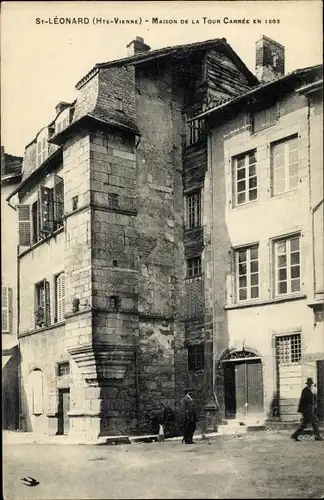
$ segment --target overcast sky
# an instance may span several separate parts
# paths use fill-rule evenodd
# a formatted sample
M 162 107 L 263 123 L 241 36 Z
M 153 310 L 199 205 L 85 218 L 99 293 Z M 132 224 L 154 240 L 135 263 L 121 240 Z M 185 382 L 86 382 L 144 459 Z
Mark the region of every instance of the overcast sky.
M 1 45 L 1 70 L 2 97 L 1 110 L 2 142 L 8 154 L 23 155 L 25 145 L 33 139 L 39 129 L 52 120 L 55 113 L 54 108 L 59 101 L 72 101 L 76 96 L 75 83 L 96 64 L 125 56 L 127 44 L 136 36 L 142 36 L 152 49 L 173 45 L 224 37 L 253 73 L 255 64 L 255 42 L 264 34 L 283 44 L 286 49 L 286 72 L 322 62 L 322 2 L 317 0 L 259 1 L 250 1 L 239 2 L 203 1 L 135 2 L 7 2 L 2 2 Z M 55 17 L 89 17 L 89 25 L 36 24 L 36 18 L 53 21 Z M 142 19 L 142 25 L 105 24 L 93 26 L 93 17 L 107 19 Z M 177 20 L 178 24 L 152 24 L 152 17 Z M 224 24 L 224 17 L 231 19 L 250 19 L 250 24 Z M 204 24 L 203 17 L 222 20 L 220 24 Z M 266 23 L 265 20 L 279 20 L 279 23 Z M 260 19 L 262 24 L 253 24 L 253 19 Z M 181 24 L 180 19 L 187 19 L 189 24 Z M 201 22 L 193 24 L 197 19 Z

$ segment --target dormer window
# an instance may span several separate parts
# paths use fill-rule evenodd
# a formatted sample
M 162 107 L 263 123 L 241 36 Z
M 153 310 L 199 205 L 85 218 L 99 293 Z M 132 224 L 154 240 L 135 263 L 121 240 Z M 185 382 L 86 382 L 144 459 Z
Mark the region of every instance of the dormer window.
M 41 165 L 47 158 L 48 156 L 49 145 L 48 142 L 48 129 L 46 128 L 38 135 L 37 142 L 37 166 Z
M 63 110 L 58 116 L 55 123 L 55 133 L 58 133 L 65 129 L 69 124 L 70 122 L 70 108 L 67 108 Z
M 115 110 L 123 112 L 123 99 L 120 97 L 114 97 L 113 100 L 113 102 Z

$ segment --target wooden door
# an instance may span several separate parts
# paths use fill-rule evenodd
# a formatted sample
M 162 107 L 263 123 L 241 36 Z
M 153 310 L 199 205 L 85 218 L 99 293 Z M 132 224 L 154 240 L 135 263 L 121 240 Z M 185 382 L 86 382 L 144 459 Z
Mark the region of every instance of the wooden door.
M 318 418 L 320 422 L 324 422 L 324 360 L 319 360 L 321 361 L 317 361 L 317 410 Z
M 262 368 L 262 364 L 260 360 L 251 361 L 246 364 L 247 374 L 247 412 L 249 416 L 257 415 L 261 415 L 263 412 L 263 383 Z
M 60 389 L 59 392 L 58 416 L 58 434 L 68 434 L 70 425 L 68 413 L 70 410 L 70 389 Z
M 231 363 L 224 363 L 224 374 L 225 396 L 225 418 L 230 419 L 235 418 L 236 414 L 236 399 L 235 376 L 235 364 L 230 362 Z
M 247 391 L 247 383 L 246 379 L 247 373 L 246 365 L 245 361 L 240 363 L 236 363 L 235 368 L 235 381 L 236 403 L 236 417 L 241 418 L 246 416 Z

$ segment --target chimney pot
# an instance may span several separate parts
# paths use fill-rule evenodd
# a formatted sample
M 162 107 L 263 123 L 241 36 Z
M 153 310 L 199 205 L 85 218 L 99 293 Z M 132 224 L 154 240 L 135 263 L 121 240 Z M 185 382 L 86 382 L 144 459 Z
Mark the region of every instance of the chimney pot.
M 145 43 L 143 38 L 138 36 L 136 38 L 127 45 L 127 56 L 132 56 L 136 54 L 145 52 L 149 51 L 151 47 L 146 44 Z
M 62 111 L 65 109 L 70 106 L 70 104 L 66 102 L 62 101 L 60 101 L 56 106 L 55 108 L 56 114 L 57 115 Z
M 285 57 L 285 47 L 279 43 L 263 35 L 261 39 L 256 42 L 256 77 L 262 82 L 267 82 L 284 75 Z

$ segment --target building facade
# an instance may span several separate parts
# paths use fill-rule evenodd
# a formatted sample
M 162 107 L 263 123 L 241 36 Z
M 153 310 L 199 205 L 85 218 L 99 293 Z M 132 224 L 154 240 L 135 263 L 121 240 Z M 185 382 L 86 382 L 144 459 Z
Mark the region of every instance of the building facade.
M 19 424 L 18 370 L 19 360 L 19 356 L 17 336 L 17 320 L 18 316 L 17 305 L 17 258 L 18 236 L 18 225 L 16 212 L 13 208 L 9 206 L 6 200 L 11 193 L 20 183 L 22 174 L 22 158 L 5 153 L 4 147 L 1 147 L 1 233 L 2 251 L 1 266 L 2 296 L 1 300 L 2 316 L 2 423 L 3 429 L 17 429 Z
M 23 179 L 15 193 L 20 198 L 17 208 L 19 224 L 19 340 L 21 359 L 21 428 L 38 432 L 95 438 L 101 435 L 155 433 L 165 410 L 174 414 L 173 432 L 177 432 L 178 405 L 185 386 L 195 388 L 200 418 L 203 422 L 206 402 L 213 398 L 212 374 L 212 313 L 205 305 L 203 268 L 204 234 L 199 191 L 202 187 L 207 166 L 207 137 L 203 119 L 188 123 L 190 117 L 223 98 L 233 97 L 257 85 L 258 81 L 224 39 L 216 40 L 152 51 L 139 37 L 127 47 L 133 54 L 122 60 L 96 65 L 77 85 L 78 95 L 74 103 L 58 103 L 54 120 L 40 131 L 25 149 Z
M 284 75 L 284 47 L 263 36 L 257 45 L 257 73 L 262 81 L 260 85 L 197 116 L 208 121 L 209 132 L 208 154 L 209 162 L 204 184 L 205 211 L 204 222 L 206 234 L 205 268 L 209 282 L 205 290 L 207 302 L 213 307 L 214 373 L 213 381 L 221 418 L 248 421 L 263 421 L 276 418 L 285 421 L 299 420 L 297 409 L 301 391 L 309 375 L 316 381 L 319 419 L 324 420 L 323 406 L 324 396 L 323 261 L 323 220 L 322 65 Z

